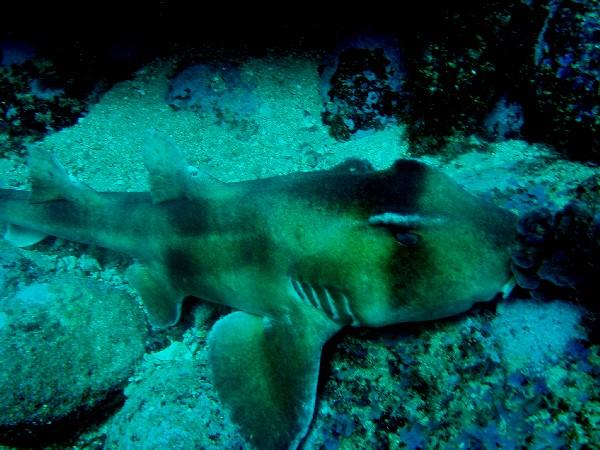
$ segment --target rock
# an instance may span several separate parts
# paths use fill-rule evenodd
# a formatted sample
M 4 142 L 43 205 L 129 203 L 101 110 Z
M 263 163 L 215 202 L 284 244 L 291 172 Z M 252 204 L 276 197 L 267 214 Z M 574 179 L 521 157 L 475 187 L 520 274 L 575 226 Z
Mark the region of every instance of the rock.
M 13 296 L 0 300 L 1 319 L 0 324 L 0 441 L 14 445 L 38 445 L 64 437 L 66 431 L 76 431 L 101 409 L 113 403 L 144 352 L 147 332 L 144 316 L 134 299 L 123 290 L 111 287 L 104 283 L 74 276 L 60 276 L 45 282 L 34 282 L 21 289 Z
M 320 67 L 320 90 L 324 108 L 323 119 L 333 137 L 340 141 L 348 140 L 350 136 L 361 130 L 378 130 L 395 123 L 402 108 L 402 98 L 405 73 L 398 43 L 394 38 L 387 36 L 360 36 L 342 44 L 333 52 L 326 57 Z
M 545 21 L 537 38 L 534 50 L 535 70 L 534 74 L 536 107 L 538 115 L 532 125 L 534 138 L 542 139 L 568 151 L 570 155 L 585 159 L 599 160 L 600 156 L 600 124 L 597 119 L 600 109 L 600 72 L 598 68 L 600 29 L 600 16 L 597 0 L 560 0 L 549 2 Z
M 183 342 L 174 342 L 164 350 L 147 356 L 139 373 L 125 391 L 127 399 L 123 407 L 109 423 L 105 448 L 114 449 L 124 448 L 151 449 L 163 448 L 172 450 L 197 448 L 210 449 L 233 448 L 245 448 L 244 444 L 231 423 L 224 417 L 214 390 L 208 378 L 208 369 L 206 365 L 206 350 L 194 354 Z
M 196 64 L 183 69 L 170 79 L 166 102 L 175 110 L 183 110 L 192 111 L 200 114 L 212 116 L 216 123 L 236 132 L 236 136 L 239 140 L 246 141 L 258 133 L 258 125 L 252 116 L 259 110 L 261 103 L 254 90 L 253 84 L 244 81 L 242 70 L 236 65 L 223 63 L 224 64 Z
M 568 344 L 574 339 L 582 339 L 586 337 L 585 332 L 580 323 L 585 311 L 581 308 L 562 301 L 539 302 L 527 300 L 516 300 L 511 302 L 501 302 L 498 307 L 497 315 L 491 322 L 492 330 L 500 346 L 501 354 L 506 367 L 512 372 L 519 371 L 526 373 L 538 371 L 543 371 L 548 363 L 555 364 L 563 357 L 568 348 Z

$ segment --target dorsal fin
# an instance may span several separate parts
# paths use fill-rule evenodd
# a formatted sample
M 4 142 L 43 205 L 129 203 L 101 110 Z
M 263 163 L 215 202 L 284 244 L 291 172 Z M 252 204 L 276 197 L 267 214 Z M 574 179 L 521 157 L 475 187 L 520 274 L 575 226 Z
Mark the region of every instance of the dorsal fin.
M 32 187 L 30 203 L 41 203 L 58 200 L 86 200 L 83 197 L 97 195 L 93 189 L 69 175 L 66 170 L 56 159 L 53 154 L 39 147 L 35 147 L 29 153 L 28 162 Z
M 149 175 L 149 180 L 152 198 L 154 203 L 158 203 L 181 198 L 190 198 L 205 195 L 210 189 L 223 184 L 215 178 L 197 168 L 188 165 L 179 147 L 166 137 L 153 130 L 148 130 L 144 150 L 144 163 Z

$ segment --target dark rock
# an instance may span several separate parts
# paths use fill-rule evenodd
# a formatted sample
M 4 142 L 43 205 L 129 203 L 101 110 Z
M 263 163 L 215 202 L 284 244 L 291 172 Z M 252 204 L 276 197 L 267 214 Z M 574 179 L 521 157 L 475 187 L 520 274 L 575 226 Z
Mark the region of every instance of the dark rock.
M 538 36 L 534 52 L 535 69 L 534 73 L 536 112 L 530 131 L 533 138 L 542 139 L 568 151 L 573 156 L 581 158 L 598 160 L 600 156 L 600 124 L 597 119 L 600 112 L 600 69 L 598 65 L 600 58 L 600 11 L 597 0 L 559 0 L 547 2 L 547 15 Z
M 450 142 L 452 137 L 479 133 L 487 127 L 489 137 L 495 140 L 504 137 L 515 137 L 520 127 L 522 119 L 527 116 L 527 109 L 523 103 L 527 103 L 528 83 L 531 63 L 531 49 L 535 42 L 537 25 L 542 26 L 537 11 L 520 1 L 489 1 L 476 4 L 469 3 L 455 3 L 439 8 L 431 8 L 428 25 L 416 31 L 416 36 L 406 51 L 407 69 L 406 89 L 409 93 L 410 110 L 406 117 L 409 137 L 416 153 L 429 153 L 439 151 Z M 514 107 L 504 109 L 502 118 L 496 110 L 501 98 L 509 98 Z M 523 104 L 524 113 L 520 113 L 516 103 Z M 509 121 L 508 111 L 512 117 Z
M 520 137 L 522 128 L 524 123 L 524 114 L 523 107 L 517 102 L 510 101 L 503 95 L 498 101 L 492 110 L 485 118 L 483 122 L 483 133 L 485 137 L 493 141 L 501 141 Z
M 358 131 L 383 129 L 388 124 L 395 123 L 402 109 L 403 86 L 405 73 L 398 43 L 392 38 L 381 36 L 361 36 L 342 43 L 336 50 L 326 57 L 319 69 L 321 80 L 321 96 L 324 108 L 323 120 L 329 127 L 331 135 L 339 140 L 347 140 Z

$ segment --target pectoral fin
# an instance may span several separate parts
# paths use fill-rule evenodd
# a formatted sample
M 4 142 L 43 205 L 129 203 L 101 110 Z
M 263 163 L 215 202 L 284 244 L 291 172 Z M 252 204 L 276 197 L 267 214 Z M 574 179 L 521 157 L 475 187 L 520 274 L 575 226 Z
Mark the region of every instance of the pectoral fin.
M 160 271 L 151 269 L 140 264 L 134 264 L 128 268 L 126 275 L 129 282 L 138 292 L 141 297 L 149 317 L 150 322 L 154 328 L 164 328 L 173 325 L 179 320 L 182 301 L 184 296 L 177 292 L 171 285 L 169 281 Z
M 260 449 L 275 449 L 296 448 L 305 435 L 313 416 L 322 345 L 337 329 L 329 325 L 322 327 L 304 327 L 277 319 L 252 315 L 244 312 L 235 312 L 228 315 L 215 324 L 209 337 L 209 348 L 214 384 L 221 400 L 231 414 L 231 418 L 240 428 L 247 440 Z
M 23 227 L 18 226 L 13 224 L 6 224 L 4 235 L 4 239 L 11 243 L 13 245 L 17 247 L 25 247 L 33 245 L 39 242 L 44 239 L 47 235 L 43 233 Z

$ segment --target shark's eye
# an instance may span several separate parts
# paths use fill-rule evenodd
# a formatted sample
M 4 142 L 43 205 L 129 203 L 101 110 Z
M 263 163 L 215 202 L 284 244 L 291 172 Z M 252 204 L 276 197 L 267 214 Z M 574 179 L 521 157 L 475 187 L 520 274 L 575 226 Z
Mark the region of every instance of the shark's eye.
M 416 247 L 421 241 L 421 236 L 412 232 L 406 231 L 404 232 L 396 233 L 395 238 L 397 242 L 406 247 Z

